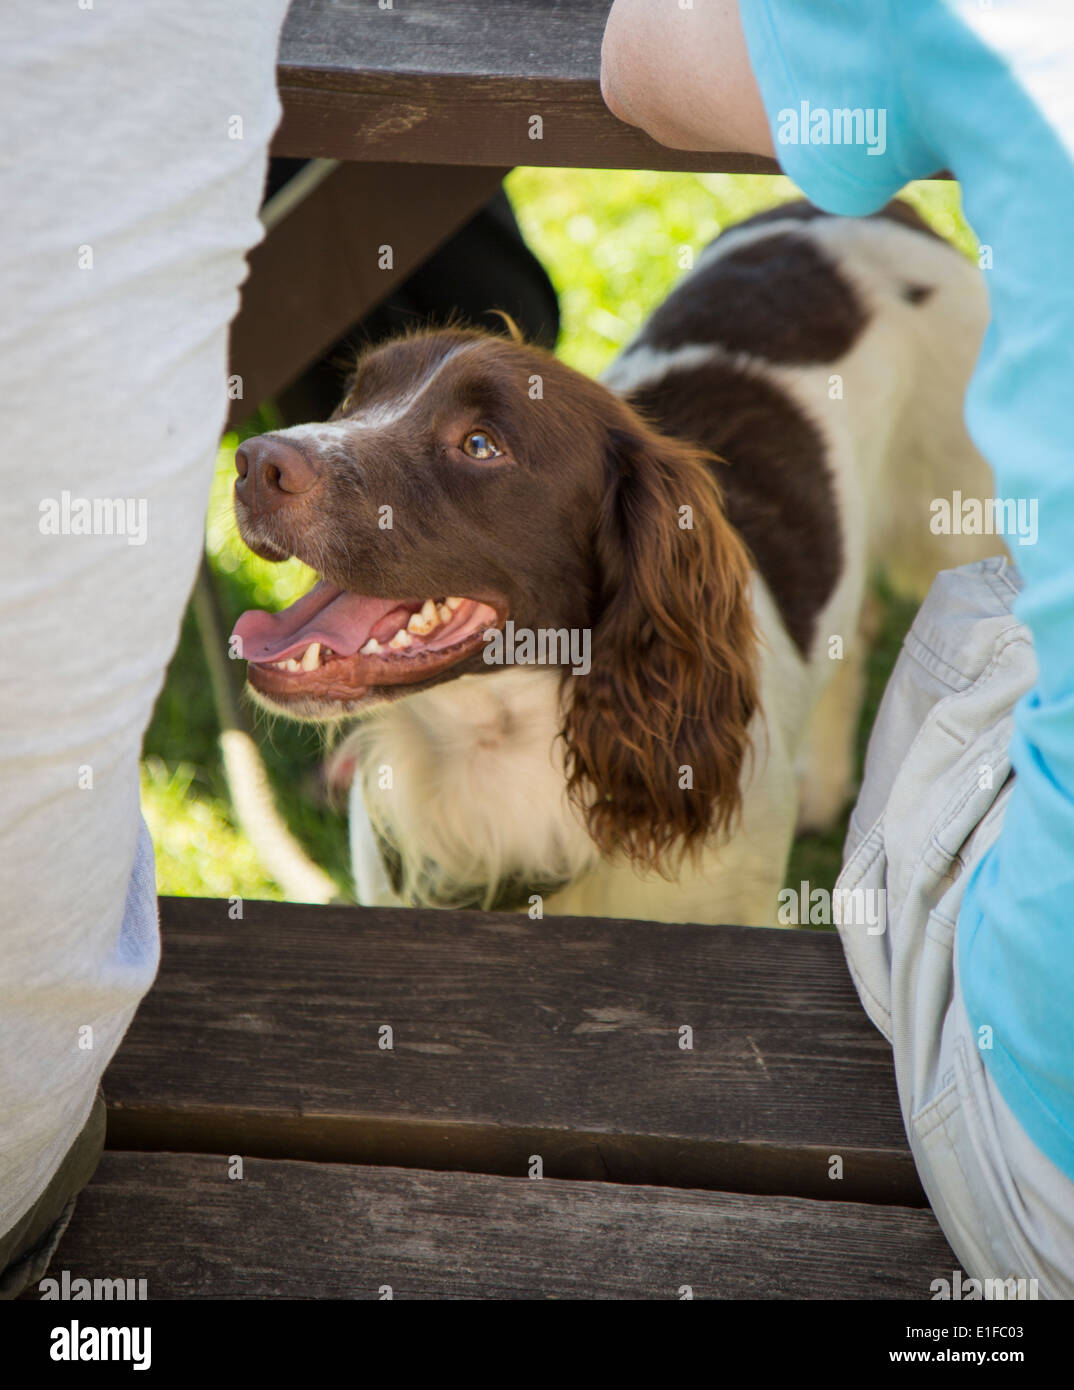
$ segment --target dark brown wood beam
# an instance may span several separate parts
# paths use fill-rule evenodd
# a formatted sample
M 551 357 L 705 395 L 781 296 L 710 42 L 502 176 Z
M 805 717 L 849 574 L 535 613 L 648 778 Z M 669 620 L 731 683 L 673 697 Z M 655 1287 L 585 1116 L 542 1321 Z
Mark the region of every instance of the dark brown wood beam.
M 699 153 L 671 150 L 612 116 L 602 101 L 598 78 L 572 79 L 480 76 L 297 68 L 283 65 L 278 72 L 284 115 L 273 144 L 274 154 L 297 156 L 313 154 L 343 159 L 478 165 L 516 165 L 774 174 L 782 172 L 774 160 L 737 152 Z

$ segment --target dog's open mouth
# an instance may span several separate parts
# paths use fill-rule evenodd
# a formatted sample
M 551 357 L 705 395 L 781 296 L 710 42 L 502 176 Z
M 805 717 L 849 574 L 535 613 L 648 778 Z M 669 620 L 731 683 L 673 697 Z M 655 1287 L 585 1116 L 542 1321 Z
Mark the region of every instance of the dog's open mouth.
M 373 687 L 411 684 L 427 681 L 481 648 L 486 630 L 499 626 L 505 615 L 488 602 L 463 596 L 444 596 L 405 600 L 365 597 L 322 581 L 289 608 L 273 613 L 254 609 L 241 615 L 231 635 L 241 641 L 240 655 L 249 663 L 249 680 L 254 689 L 282 703 L 310 697 L 333 701 L 355 701 Z

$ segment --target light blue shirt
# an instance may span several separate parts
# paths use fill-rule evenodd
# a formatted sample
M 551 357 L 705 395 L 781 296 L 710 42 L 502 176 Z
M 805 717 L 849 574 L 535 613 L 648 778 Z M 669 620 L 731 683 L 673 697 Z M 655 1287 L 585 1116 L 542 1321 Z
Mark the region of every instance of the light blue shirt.
M 995 497 L 1037 501 L 1037 543 L 1011 546 L 1026 585 L 1015 611 L 1033 635 L 1039 669 L 1038 686 L 1017 706 L 1011 756 L 1017 774 L 1001 837 L 970 880 L 959 920 L 957 962 L 969 1018 L 993 1042 L 980 1053 L 1006 1101 L 1031 1139 L 1068 1177 L 1074 1174 L 1074 510 L 1074 2 L 1055 0 L 743 0 L 740 13 L 782 168 L 824 210 L 845 214 L 873 213 L 906 182 L 948 169 L 960 180 L 966 217 L 980 240 L 991 307 L 991 322 L 966 401 L 969 432 L 995 472 Z M 861 108 L 861 121 L 830 117 L 844 108 Z

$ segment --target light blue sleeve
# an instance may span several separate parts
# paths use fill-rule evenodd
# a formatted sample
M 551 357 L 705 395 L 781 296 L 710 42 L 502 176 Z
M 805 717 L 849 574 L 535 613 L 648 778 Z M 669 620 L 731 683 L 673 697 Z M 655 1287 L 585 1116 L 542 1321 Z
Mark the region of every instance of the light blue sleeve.
M 897 37 L 886 0 L 743 0 L 740 10 L 750 58 L 768 117 L 777 157 L 785 172 L 815 204 L 832 213 L 866 216 L 882 207 L 906 182 L 939 172 L 943 161 L 916 135 L 911 112 L 900 87 L 894 53 Z
M 1070 229 L 1074 224 L 1074 6 L 1037 0 L 898 0 L 808 0 L 741 0 L 747 42 L 782 166 L 810 198 L 831 212 L 872 213 L 906 181 L 949 168 L 959 180 L 989 291 L 991 321 L 965 407 L 968 430 L 995 472 L 994 495 L 1031 508 L 1040 528 L 1029 543 L 1010 542 L 1026 584 L 1015 610 L 1033 634 L 1039 683 L 1017 706 L 1011 756 L 1016 776 L 1001 836 L 967 886 L 958 926 L 957 960 L 966 1006 L 979 1035 L 985 1063 L 1027 1134 L 1058 1167 L 1074 1178 L 1074 634 L 1074 452 L 1071 445 L 1071 382 L 1074 378 L 1074 281 L 1070 258 Z M 811 110 L 856 107 L 885 111 L 885 150 L 812 141 L 791 115 L 805 101 Z

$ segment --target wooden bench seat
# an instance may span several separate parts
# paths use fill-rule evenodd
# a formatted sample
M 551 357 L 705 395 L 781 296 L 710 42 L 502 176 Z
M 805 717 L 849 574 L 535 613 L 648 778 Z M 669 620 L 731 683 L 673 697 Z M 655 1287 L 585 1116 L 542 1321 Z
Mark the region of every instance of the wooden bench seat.
M 903 1134 L 887 1045 L 864 1018 L 833 934 L 573 919 L 243 903 L 243 920 L 231 920 L 225 900 L 162 899 L 162 971 L 106 1076 L 110 1151 L 78 1210 L 54 1264 L 75 1276 L 115 1266 L 150 1280 L 150 1297 L 371 1296 L 386 1282 L 401 1296 L 674 1297 L 685 1282 L 701 1297 L 927 1297 L 929 1281 L 953 1269 L 953 1257 L 923 1201 Z M 229 1156 L 243 1156 L 243 1180 L 228 1178 Z M 682 1027 L 693 1029 L 693 1049 L 679 1048 Z M 528 1176 L 539 1155 L 544 1177 Z
M 162 899 L 162 971 L 106 1077 L 113 1147 L 198 1150 L 525 1175 L 530 1153 L 542 1153 L 548 1177 L 593 1178 L 880 1202 L 923 1203 L 899 1114 L 888 1045 L 867 1021 L 850 982 L 837 938 L 830 934 L 555 917 L 535 922 L 510 914 L 312 907 L 247 901 L 242 921 L 230 921 L 225 900 Z M 843 1179 L 827 1176 L 832 1155 L 843 1157 Z M 693 1050 L 678 1046 L 682 1026 L 693 1029 Z M 383 1025 L 393 1030 L 393 1050 L 378 1046 Z
M 950 1274 L 953 1259 L 928 1211 L 602 1183 L 248 1159 L 242 1180 L 230 1180 L 222 1156 L 109 1152 L 80 1204 L 52 1268 L 90 1279 L 112 1269 L 146 1280 L 149 1298 L 378 1298 L 386 1284 L 397 1298 L 680 1299 L 685 1284 L 696 1298 L 925 1299 L 930 1279 Z

